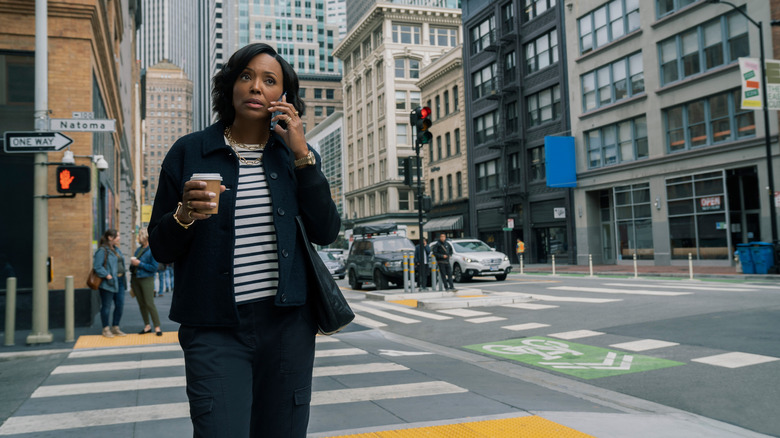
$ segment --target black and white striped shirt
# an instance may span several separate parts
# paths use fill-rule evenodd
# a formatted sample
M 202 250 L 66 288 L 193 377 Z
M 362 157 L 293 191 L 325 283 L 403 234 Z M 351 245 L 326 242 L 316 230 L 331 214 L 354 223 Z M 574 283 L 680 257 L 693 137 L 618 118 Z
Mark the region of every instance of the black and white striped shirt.
M 262 165 L 247 165 L 239 162 L 239 179 L 236 194 L 234 269 L 234 286 L 237 304 L 244 304 L 276 295 L 279 276 L 276 231 L 274 227 L 272 201 Z M 238 153 L 248 161 L 260 159 L 263 151 L 252 151 L 238 147 Z

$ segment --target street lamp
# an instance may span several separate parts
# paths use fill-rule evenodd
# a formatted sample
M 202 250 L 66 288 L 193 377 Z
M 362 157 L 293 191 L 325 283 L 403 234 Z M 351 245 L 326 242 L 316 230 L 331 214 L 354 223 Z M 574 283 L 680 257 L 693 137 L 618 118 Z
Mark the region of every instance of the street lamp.
M 759 32 L 760 55 L 763 109 L 765 136 L 765 143 L 769 189 L 769 203 L 772 239 L 772 243 L 776 246 L 776 252 L 779 244 L 777 232 L 777 219 L 776 208 L 774 205 L 774 194 L 775 196 L 771 145 L 769 127 L 769 117 L 768 100 L 766 80 L 764 42 L 762 27 L 762 22 L 756 22 L 741 9 L 735 5 L 727 1 L 717 0 L 709 0 L 710 3 L 722 3 L 730 6 L 735 10 L 744 16 L 747 20 L 758 28 Z

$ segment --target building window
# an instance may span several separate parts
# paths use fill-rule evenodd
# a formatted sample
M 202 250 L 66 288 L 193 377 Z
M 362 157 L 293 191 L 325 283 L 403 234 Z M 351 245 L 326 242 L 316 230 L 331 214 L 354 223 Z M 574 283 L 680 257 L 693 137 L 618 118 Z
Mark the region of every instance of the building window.
M 586 145 L 588 152 L 588 162 L 590 168 L 596 168 L 608 165 L 648 158 L 648 145 L 646 117 L 642 116 L 634 119 L 621 122 L 585 132 Z
M 439 176 L 441 177 L 438 177 L 438 195 L 440 203 L 443 203 L 445 199 L 444 196 L 444 190 L 443 177 Z
M 453 186 L 452 175 L 448 173 L 447 178 L 447 188 L 448 200 L 452 201 L 453 197 Z
M 420 36 L 421 28 L 418 26 L 406 25 L 402 25 L 394 24 L 392 27 L 392 38 L 394 43 L 409 44 L 413 44 L 420 45 Z
M 526 22 L 531 20 L 543 13 L 552 8 L 556 5 L 556 0 L 524 0 L 523 5 L 523 21 Z
M 436 120 L 440 119 L 441 117 L 441 102 L 440 96 L 437 95 L 435 98 L 435 114 Z
M 432 46 L 453 47 L 457 45 L 456 39 L 457 33 L 457 29 L 449 28 L 442 28 L 431 26 L 430 42 Z
M 504 35 L 508 34 L 514 30 L 514 1 L 510 1 L 510 2 L 502 6 L 502 31 Z
M 409 210 L 409 193 L 411 192 L 404 190 L 399 190 L 399 210 L 400 210 L 404 211 Z
M 314 91 L 314 98 L 317 99 L 321 99 L 322 97 L 322 89 L 318 88 L 315 88 Z
M 532 73 L 547 67 L 558 62 L 558 52 L 557 31 L 554 30 L 536 39 L 525 46 L 526 62 L 526 69 L 527 73 Z
M 740 57 L 749 56 L 748 24 L 746 18 L 737 12 L 732 12 L 658 43 L 662 84 L 666 84 L 707 71 L 716 67 L 736 61 Z
M 475 136 L 476 143 L 479 144 L 487 142 L 492 140 L 497 136 L 498 114 L 496 110 L 491 112 L 483 115 L 476 118 L 474 122 Z
M 421 104 L 421 92 L 417 91 L 410 91 L 410 108 L 414 109 L 415 108 L 419 107 Z
M 372 51 L 372 45 L 371 38 L 370 36 L 364 40 L 362 49 L 365 56 L 368 56 Z
M 699 260 L 712 259 L 725 260 L 729 258 L 724 180 L 722 171 L 670 179 L 666 183 L 670 241 L 673 259 L 687 259 L 689 253 Z
M 445 116 L 449 115 L 450 111 L 450 109 L 449 90 L 445 90 L 443 93 L 444 107 L 444 112 Z
M 443 156 L 442 153 L 442 138 L 441 136 L 437 136 L 436 140 L 437 146 L 437 154 L 438 160 L 441 160 Z
M 399 145 L 408 145 L 407 126 L 406 124 L 397 124 L 396 131 L 396 143 Z
M 618 257 L 629 259 L 636 253 L 638 259 L 654 259 L 654 253 L 651 216 L 651 205 L 649 183 L 615 187 L 614 196 L 615 216 L 617 232 L 616 236 L 619 250 Z
M 419 60 L 408 58 L 395 58 L 395 77 L 403 79 L 405 78 L 410 79 L 418 79 L 419 77 L 420 64 Z
M 406 102 L 406 91 L 397 91 L 395 92 L 396 100 L 396 110 L 406 110 L 407 107 Z
M 473 95 L 475 100 L 494 93 L 497 86 L 496 73 L 497 63 L 493 63 L 472 74 L 472 82 L 474 85 Z
M 515 153 L 508 156 L 509 164 L 508 180 L 509 184 L 519 184 L 521 176 L 521 167 L 520 153 Z
M 435 181 L 434 179 L 430 179 L 430 186 L 431 202 L 434 203 L 435 201 Z
M 461 139 L 459 127 L 454 130 L 455 151 L 455 155 L 459 155 L 460 153 L 460 145 Z
M 518 102 L 514 101 L 506 105 L 506 130 L 508 134 L 519 132 L 519 123 Z
M 433 142 L 430 142 L 429 145 L 429 162 L 431 162 L 431 164 L 434 160 L 434 146 Z
M 447 156 L 448 157 L 452 156 L 451 139 L 451 135 L 448 131 L 446 134 L 445 132 L 446 157 Z
M 581 54 L 587 53 L 634 30 L 639 28 L 639 0 L 613 0 L 578 20 L 579 30 L 580 50 Z
M 453 89 L 453 112 L 458 112 L 459 110 L 459 103 L 458 86 L 454 86 Z
M 381 61 L 376 64 L 376 70 L 377 84 L 378 86 L 383 83 L 384 72 L 383 68 L 383 62 Z
M 675 11 L 683 8 L 688 5 L 696 2 L 698 0 L 656 0 L 656 16 L 659 18 Z
M 546 180 L 545 160 L 544 147 L 531 148 L 528 152 L 529 160 L 529 180 L 538 182 Z
M 529 126 L 536 126 L 545 122 L 557 119 L 560 115 L 560 89 L 559 84 L 538 93 L 528 96 L 527 100 L 528 108 L 528 116 Z
M 669 152 L 675 152 L 687 150 L 701 146 L 736 140 L 741 138 L 755 136 L 756 132 L 754 114 L 754 110 L 741 110 L 740 105 L 740 89 L 714 95 L 664 110 L 664 116 L 666 127 L 666 139 Z
M 498 188 L 498 176 L 497 172 L 498 164 L 498 160 L 491 160 L 486 162 L 477 164 L 476 166 L 477 176 L 477 184 L 476 189 L 478 192 Z
M 471 51 L 472 55 L 478 54 L 495 41 L 495 16 L 490 16 L 490 17 L 471 29 Z
M 516 53 L 517 52 L 513 51 L 505 55 L 504 72 L 504 83 L 508 84 L 515 81 L 517 77 L 517 58 Z
M 644 92 L 644 82 L 641 52 L 639 52 L 587 73 L 581 77 L 583 100 L 583 111 L 591 110 L 631 97 L 636 94 Z
M 462 179 L 462 175 L 461 172 L 456 172 L 456 177 L 457 197 L 457 198 L 461 198 L 463 195 Z

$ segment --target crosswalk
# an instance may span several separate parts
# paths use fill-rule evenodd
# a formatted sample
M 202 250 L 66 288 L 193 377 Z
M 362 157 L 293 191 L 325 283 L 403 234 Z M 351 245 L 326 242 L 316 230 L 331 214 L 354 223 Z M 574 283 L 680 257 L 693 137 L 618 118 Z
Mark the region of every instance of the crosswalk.
M 65 436 L 65 432 L 79 436 L 117 436 L 113 427 L 130 426 L 137 423 L 157 422 L 159 428 L 172 431 L 171 436 L 191 436 L 192 432 L 189 422 L 189 405 L 186 399 L 183 354 L 178 344 L 134 347 L 108 348 L 71 352 L 66 360 L 52 371 L 50 375 L 13 416 L 0 426 L 0 436 Z M 314 373 L 314 389 L 311 402 L 313 413 L 318 407 L 396 399 L 404 399 L 466 393 L 466 389 L 449 382 L 427 378 L 401 364 L 381 358 L 383 349 L 375 355 L 364 349 L 346 345 L 336 337 L 318 337 Z M 166 403 L 142 404 L 141 400 L 156 400 L 147 391 L 159 396 L 163 390 Z M 322 379 L 338 378 L 341 388 L 332 388 L 332 384 Z M 403 352 L 408 355 L 431 353 L 425 352 Z M 366 380 L 379 382 L 374 385 L 365 385 Z M 369 379 L 365 377 L 385 375 L 385 377 Z

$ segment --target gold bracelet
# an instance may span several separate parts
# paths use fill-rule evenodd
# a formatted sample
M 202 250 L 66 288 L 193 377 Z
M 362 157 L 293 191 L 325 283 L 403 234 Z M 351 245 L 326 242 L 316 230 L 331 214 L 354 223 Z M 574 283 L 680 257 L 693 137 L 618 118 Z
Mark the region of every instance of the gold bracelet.
M 173 216 L 175 220 L 179 225 L 185 229 L 188 229 L 195 221 L 195 219 L 191 219 L 193 220 L 189 223 L 187 224 L 181 222 L 177 217 L 178 213 L 182 206 L 182 202 L 178 202 L 177 208 L 175 211 Z

